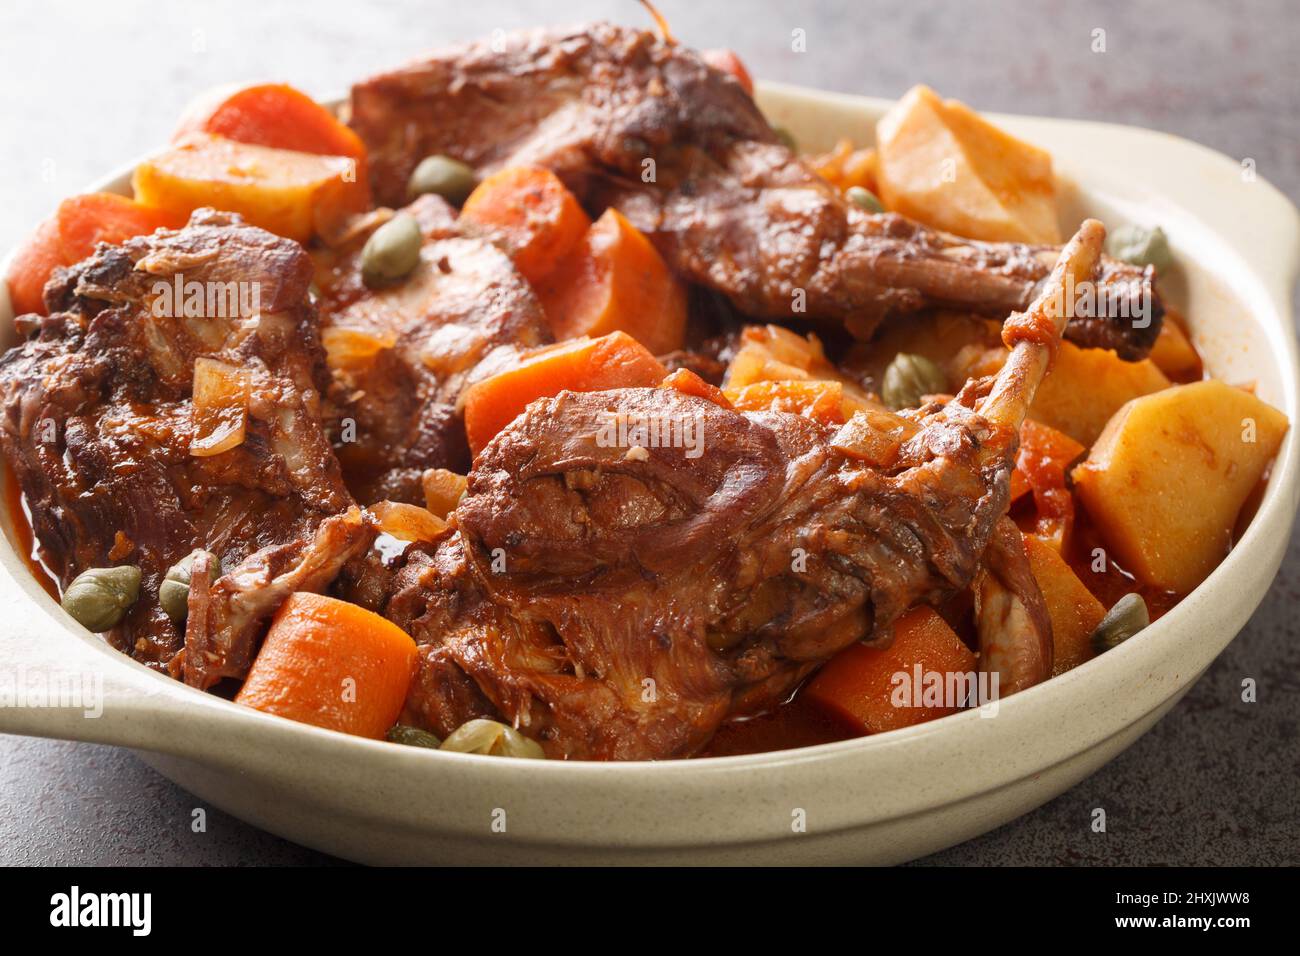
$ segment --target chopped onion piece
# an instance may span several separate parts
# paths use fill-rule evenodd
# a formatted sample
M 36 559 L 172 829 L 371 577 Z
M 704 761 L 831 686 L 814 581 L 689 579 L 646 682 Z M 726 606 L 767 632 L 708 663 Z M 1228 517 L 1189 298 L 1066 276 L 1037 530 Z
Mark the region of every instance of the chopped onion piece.
M 211 358 L 201 357 L 195 360 L 192 394 L 195 428 L 195 435 L 189 447 L 190 454 L 197 457 L 205 457 L 217 455 L 236 447 L 245 440 L 250 386 L 248 374 L 235 366 Z
M 427 509 L 419 506 L 400 502 L 382 501 L 372 505 L 369 509 L 374 516 L 381 531 L 405 542 L 420 541 L 429 542 L 437 540 L 447 528 L 447 523 Z

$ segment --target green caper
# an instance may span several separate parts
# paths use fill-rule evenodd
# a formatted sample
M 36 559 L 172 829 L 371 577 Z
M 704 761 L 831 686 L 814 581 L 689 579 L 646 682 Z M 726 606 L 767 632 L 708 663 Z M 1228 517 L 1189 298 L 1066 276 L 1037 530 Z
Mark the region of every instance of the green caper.
M 1148 608 L 1143 598 L 1138 593 L 1129 593 L 1120 598 L 1112 608 L 1108 611 L 1091 636 L 1094 649 L 1099 653 L 1112 649 L 1125 641 L 1149 625 L 1150 619 Z
M 856 185 L 846 190 L 845 197 L 852 203 L 868 212 L 875 214 L 885 212 L 884 207 L 874 193 L 864 187 Z
M 455 730 L 442 744 L 440 749 L 458 752 L 536 759 L 543 759 L 545 755 L 541 746 L 512 727 L 497 721 L 480 718 L 468 721 Z
M 405 745 L 433 749 L 437 749 L 442 745 L 438 737 L 431 733 L 422 729 L 408 725 L 396 724 L 386 733 L 386 739 L 390 742 Z
M 1172 258 L 1166 235 L 1160 227 L 1147 228 L 1133 224 L 1126 224 L 1115 229 L 1109 234 L 1106 244 L 1108 253 L 1114 258 L 1140 267 L 1153 266 L 1158 273 L 1164 271 L 1171 264 Z
M 432 155 L 422 160 L 413 171 L 408 181 L 408 193 L 411 198 L 430 193 L 439 195 L 454 205 L 461 205 L 476 186 L 475 172 L 468 164 L 444 155 Z
M 374 231 L 365 244 L 361 254 L 361 269 L 363 281 L 370 288 L 382 286 L 403 278 L 413 271 L 420 260 L 422 237 L 418 224 L 412 216 L 405 214 L 398 214 Z
M 791 132 L 783 126 L 774 126 L 773 131 L 780 142 L 788 148 L 791 152 L 798 153 L 798 145 L 796 140 Z
M 208 573 L 210 581 L 215 581 L 220 575 L 220 561 L 215 555 L 202 549 L 196 549 L 168 570 L 159 588 L 159 603 L 161 608 L 174 622 L 179 623 L 186 619 L 188 612 L 188 602 L 193 562 L 200 555 L 208 555 Z
M 947 378 L 942 369 L 933 361 L 921 355 L 900 352 L 896 354 L 884 373 L 881 392 L 885 403 L 891 410 L 918 407 L 924 396 L 943 392 L 947 386 Z
M 138 599 L 141 582 L 141 571 L 137 566 L 126 565 L 113 567 L 88 569 L 76 577 L 64 591 L 61 601 L 62 608 L 90 631 L 98 633 L 109 630 L 121 621 L 126 611 Z

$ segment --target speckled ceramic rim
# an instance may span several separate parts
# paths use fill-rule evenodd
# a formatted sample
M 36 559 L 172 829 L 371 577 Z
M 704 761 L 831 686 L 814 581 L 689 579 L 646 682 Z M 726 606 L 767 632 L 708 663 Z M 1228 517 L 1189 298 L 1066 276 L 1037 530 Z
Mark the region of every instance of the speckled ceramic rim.
M 904 837 L 891 859 L 973 834 L 926 812 L 1029 787 L 1004 817 L 1046 800 L 1072 781 L 1052 769 L 1078 763 L 1173 704 L 1241 629 L 1266 592 L 1283 556 L 1300 493 L 1294 428 L 1284 441 L 1257 516 L 1234 551 L 1192 595 L 1140 636 L 1068 673 L 1004 701 L 994 720 L 972 711 L 884 735 L 777 753 L 656 763 L 599 764 L 519 761 L 396 747 L 270 717 L 173 682 L 116 653 L 73 623 L 33 580 L 17 552 L 7 514 L 2 517 L 9 544 L 0 550 L 0 668 L 31 674 L 90 669 L 104 673 L 104 715 L 96 720 L 59 708 L 0 708 L 0 731 L 87 740 L 173 755 L 253 781 L 286 781 L 337 816 L 382 823 L 387 833 L 434 833 L 467 839 L 481 831 L 481 818 L 463 809 L 486 793 L 517 801 L 524 816 L 510 840 L 542 846 L 653 848 L 768 844 L 789 835 L 788 806 L 808 804 L 822 832 L 864 827 L 885 821 L 952 831 Z M 1165 222 L 1176 255 L 1193 274 L 1211 273 L 1250 318 L 1216 318 L 1211 309 L 1189 317 L 1211 370 L 1221 361 L 1243 368 L 1235 343 L 1248 337 L 1244 364 L 1260 379 L 1262 395 L 1299 422 L 1297 348 L 1290 315 L 1290 291 L 1300 264 L 1300 221 L 1291 202 L 1262 180 L 1238 188 L 1238 163 L 1206 148 L 1164 134 L 1103 124 L 995 116 L 1007 129 L 1052 151 L 1063 180 L 1076 184 L 1082 209 Z M 875 120 L 891 102 L 764 84 L 759 99 L 768 115 L 807 145 L 822 149 L 842 134 L 870 143 Z M 14 341 L 6 289 L 0 288 L 0 345 Z M 437 794 L 438 813 L 393 798 L 408 791 Z M 129 168 L 90 187 L 126 192 Z M 1222 347 L 1201 344 L 1202 324 Z M 1033 790 L 1038 776 L 1058 782 Z

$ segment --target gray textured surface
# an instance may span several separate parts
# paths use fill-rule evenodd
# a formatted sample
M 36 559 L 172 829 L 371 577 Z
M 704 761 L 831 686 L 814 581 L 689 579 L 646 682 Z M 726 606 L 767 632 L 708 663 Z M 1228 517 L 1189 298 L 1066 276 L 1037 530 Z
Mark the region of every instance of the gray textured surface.
M 758 76 L 832 89 L 893 97 L 918 80 L 984 109 L 1141 124 L 1193 139 L 1233 156 L 1255 158 L 1259 172 L 1293 198 L 1300 195 L 1300 144 L 1294 112 L 1300 90 L 1294 6 L 1285 2 L 1047 3 L 695 2 L 660 0 L 678 37 L 696 46 L 733 46 Z M 645 17 L 631 0 L 577 3 L 281 3 L 7 2 L 0 9 L 0 163 L 0 249 L 9 247 L 60 198 L 164 139 L 185 101 L 211 84 L 281 78 L 321 95 L 444 41 L 544 22 L 575 22 L 595 16 L 642 24 Z M 1294 538 L 1282 573 L 1248 627 L 1181 704 L 1138 744 L 1090 779 L 1017 822 L 925 861 L 952 864 L 1116 863 L 1133 864 L 1267 864 L 1300 862 L 1300 640 L 1300 539 Z M 206 834 L 193 834 L 188 823 L 196 801 L 122 750 L 0 736 L 0 864 L 286 864 L 331 862 L 211 809 Z M 1237 688 L 1245 675 L 1259 681 L 1260 703 L 1241 704 Z M 788 38 L 795 27 L 807 30 L 807 53 L 792 54 Z M 1109 833 L 1090 833 L 1090 811 L 1107 809 Z M 1093 29 L 1106 29 L 1107 53 L 1089 50 Z

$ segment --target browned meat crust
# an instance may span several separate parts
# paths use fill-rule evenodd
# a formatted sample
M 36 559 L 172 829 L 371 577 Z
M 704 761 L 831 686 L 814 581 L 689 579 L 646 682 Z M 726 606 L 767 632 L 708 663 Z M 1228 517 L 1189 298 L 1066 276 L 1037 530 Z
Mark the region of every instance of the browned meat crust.
M 320 523 L 354 506 L 320 422 L 320 397 L 327 380 L 309 289 L 312 263 L 297 244 L 243 224 L 234 216 L 200 209 L 187 227 L 100 248 L 93 257 L 59 274 L 46 291 L 51 317 L 24 316 L 17 323 L 27 340 L 0 357 L 0 398 L 5 412 L 0 440 L 26 498 L 43 558 L 64 585 L 86 568 L 135 563 L 143 572 L 142 595 L 109 639 L 142 662 L 180 672 L 182 633 L 158 607 L 157 588 L 168 567 L 198 546 L 218 554 L 229 578 L 247 581 L 245 562 L 264 563 L 269 555 L 308 552 Z M 216 455 L 200 458 L 190 452 L 198 431 L 192 391 L 196 359 L 216 360 L 239 376 L 246 390 L 246 435 L 241 445 Z M 174 288 L 178 279 L 210 291 L 227 282 L 244 283 L 250 298 L 222 300 L 248 305 L 256 287 L 259 309 L 209 310 L 187 315 L 179 302 L 160 308 L 157 282 Z M 244 614 L 243 628 L 223 645 L 236 653 L 231 668 L 219 656 L 188 661 L 186 679 L 204 686 L 223 674 L 241 672 L 260 616 Z M 352 534 L 341 550 L 355 549 L 368 532 Z M 224 577 L 212 590 L 229 588 Z
M 748 316 L 764 318 L 812 318 L 842 323 L 865 338 L 886 314 L 938 304 L 1002 317 L 1029 305 L 1056 252 L 1019 244 L 973 242 L 923 228 L 893 215 L 870 216 L 854 207 L 787 149 L 737 82 L 685 48 L 664 43 L 650 33 L 603 23 L 564 31 L 532 31 L 450 49 L 405 68 L 372 78 L 351 90 L 351 124 L 370 149 L 372 185 L 380 201 L 399 203 L 408 176 L 423 155 L 452 154 L 486 171 L 527 162 L 552 167 L 594 209 L 614 204 L 651 237 L 679 273 L 694 282 L 722 291 Z M 1162 310 L 1149 272 L 1108 259 L 1098 278 L 1107 300 L 1098 317 L 1073 323 L 1066 336 L 1082 346 L 1114 348 L 1127 359 L 1146 355 L 1160 328 Z
M 975 392 L 930 415 L 888 470 L 875 470 L 834 448 L 831 431 L 804 417 L 777 413 L 737 413 L 673 390 L 631 389 L 604 393 L 568 394 L 535 403 L 482 452 L 448 537 L 431 552 L 410 553 L 386 613 L 423 643 L 421 669 L 408 704 L 411 718 L 445 733 L 472 716 L 501 715 L 540 740 L 553 756 L 626 760 L 689 755 L 705 743 L 726 714 L 769 706 L 788 694 L 813 666 L 855 640 L 888 639 L 893 620 L 915 602 L 933 603 L 970 584 L 995 523 L 1005 513 L 1015 438 L 970 411 Z M 692 421 L 708 451 L 687 463 L 685 448 L 660 447 L 629 455 L 627 447 L 602 447 L 598 435 L 614 414 L 633 420 Z
M 650 759 L 692 755 L 726 717 L 778 704 L 818 664 L 855 641 L 888 641 L 897 616 L 916 603 L 935 605 L 976 583 L 982 669 L 997 675 L 1009 694 L 1047 678 L 1052 668 L 1051 622 L 1006 507 L 1020 428 L 1069 318 L 1073 287 L 1096 274 L 1105 229 L 1089 219 L 1065 248 L 1038 298 L 1003 326 L 1010 357 L 995 378 L 969 382 L 954 399 L 899 416 L 858 414 L 839 430 L 793 413 L 741 411 L 669 388 L 572 393 L 534 402 L 485 447 L 441 541 L 408 553 L 384 612 L 422 644 L 419 671 L 407 701 L 407 717 L 445 734 L 473 716 L 498 715 L 538 739 L 551 756 L 596 759 Z

